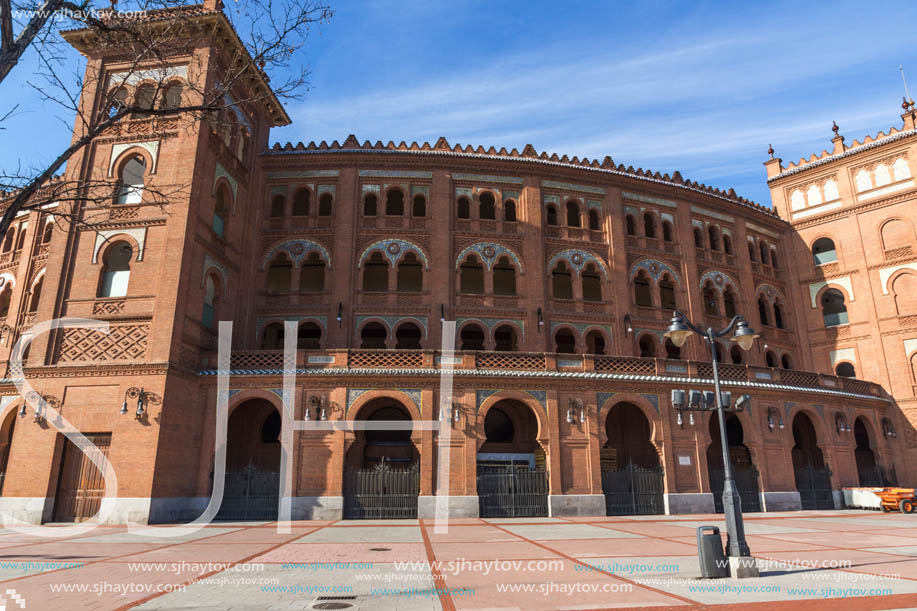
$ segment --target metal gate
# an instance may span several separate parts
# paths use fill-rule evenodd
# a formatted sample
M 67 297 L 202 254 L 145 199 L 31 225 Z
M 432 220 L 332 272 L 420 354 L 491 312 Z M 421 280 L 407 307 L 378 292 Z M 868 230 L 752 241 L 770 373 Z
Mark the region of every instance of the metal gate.
M 762 512 L 758 481 L 759 472 L 756 468 L 737 469 L 733 468 L 733 478 L 739 493 L 742 512 Z M 713 494 L 716 513 L 724 513 L 723 496 L 725 481 L 725 471 L 720 469 L 709 469 L 710 489 Z
M 480 517 L 485 518 L 510 517 L 548 517 L 548 473 L 544 470 L 535 470 L 510 466 L 503 467 L 479 467 L 477 478 L 477 490 L 479 498 Z
M 834 509 L 834 503 L 830 478 L 831 472 L 827 469 L 816 469 L 810 465 L 795 470 L 796 487 L 800 495 L 801 506 L 802 510 L 823 509 Z
M 259 468 L 250 461 L 248 465 L 235 469 L 227 470 L 226 474 L 223 499 L 216 517 L 220 520 L 276 520 L 278 515 L 279 489 L 279 471 Z
M 419 490 L 419 471 L 416 464 L 406 468 L 394 468 L 384 461 L 374 467 L 356 470 L 348 470 L 344 472 L 344 519 L 399 518 L 416 518 Z
M 630 463 L 621 469 L 602 471 L 602 487 L 605 498 L 607 515 L 636 515 L 659 514 L 664 513 L 663 491 L 663 471 L 660 467 L 650 468 L 641 468 Z

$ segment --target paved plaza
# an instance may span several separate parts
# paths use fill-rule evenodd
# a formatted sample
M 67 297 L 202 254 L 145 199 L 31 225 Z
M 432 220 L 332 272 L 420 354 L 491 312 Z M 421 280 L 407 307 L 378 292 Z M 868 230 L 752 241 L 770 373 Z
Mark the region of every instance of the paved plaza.
M 859 511 L 812 511 L 746 515 L 747 540 L 760 565 L 761 580 L 699 580 L 695 527 L 702 525 L 724 526 L 719 515 L 644 516 L 451 520 L 446 533 L 437 533 L 432 520 L 294 522 L 288 534 L 277 533 L 276 523 L 219 523 L 176 537 L 161 536 L 168 527 L 148 528 L 153 537 L 128 533 L 124 527 L 100 527 L 74 538 L 48 539 L 6 530 L 0 533 L 0 578 L 7 609 L 48 610 L 101 609 L 338 609 L 343 610 L 556 609 L 701 608 L 719 605 L 766 609 L 904 609 L 917 607 L 917 516 Z

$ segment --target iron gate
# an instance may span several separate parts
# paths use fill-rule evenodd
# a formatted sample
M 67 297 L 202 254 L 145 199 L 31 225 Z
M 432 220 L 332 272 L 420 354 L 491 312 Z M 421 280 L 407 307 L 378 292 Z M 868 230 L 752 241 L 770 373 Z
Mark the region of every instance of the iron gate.
M 733 478 L 739 493 L 742 512 L 762 512 L 758 481 L 759 472 L 755 468 L 737 469 L 733 468 Z M 710 489 L 713 494 L 716 513 L 724 513 L 723 496 L 725 481 L 725 472 L 721 469 L 709 469 Z
M 384 461 L 374 467 L 356 470 L 348 470 L 344 472 L 344 519 L 398 518 L 416 518 L 419 492 L 419 471 L 416 464 L 406 468 L 394 468 Z
M 636 515 L 659 514 L 664 513 L 663 491 L 663 471 L 660 467 L 650 468 L 642 468 L 630 463 L 621 469 L 602 471 L 602 487 L 605 498 L 607 515 Z
M 279 491 L 279 471 L 259 468 L 251 462 L 246 466 L 236 469 L 227 470 L 225 478 L 224 495 L 216 519 L 225 520 L 276 520 L 278 513 Z
M 477 488 L 479 499 L 480 517 L 485 518 L 512 517 L 548 517 L 548 471 L 508 466 L 479 468 L 477 478 Z
M 801 506 L 802 510 L 823 509 L 834 509 L 834 503 L 830 478 L 831 472 L 827 469 L 816 469 L 809 465 L 795 471 L 796 488 L 800 495 Z

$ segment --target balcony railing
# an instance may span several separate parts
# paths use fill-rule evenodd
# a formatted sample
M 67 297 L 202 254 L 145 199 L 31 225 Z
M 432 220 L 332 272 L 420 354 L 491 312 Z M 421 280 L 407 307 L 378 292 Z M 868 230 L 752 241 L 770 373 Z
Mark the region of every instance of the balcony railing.
M 451 361 L 452 368 L 456 370 L 542 372 L 589 372 L 712 380 L 712 366 L 711 362 L 641 357 L 581 354 L 486 351 L 456 351 Z M 379 369 L 440 369 L 443 365 L 442 352 L 430 350 L 398 350 L 337 349 L 333 350 L 297 350 L 296 355 L 296 368 Z M 718 373 L 722 381 L 770 383 L 813 389 L 838 390 L 877 397 L 886 396 L 881 386 L 867 381 L 796 370 L 764 367 L 742 364 L 720 363 Z M 277 373 L 283 366 L 283 350 L 236 350 L 232 355 L 231 364 L 233 370 Z M 217 369 L 217 355 L 212 352 L 204 357 L 204 367 L 211 370 Z

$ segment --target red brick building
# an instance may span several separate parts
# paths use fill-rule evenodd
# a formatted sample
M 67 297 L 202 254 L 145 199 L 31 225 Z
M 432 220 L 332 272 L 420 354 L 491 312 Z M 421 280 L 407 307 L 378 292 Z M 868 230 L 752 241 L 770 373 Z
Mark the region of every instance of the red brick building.
M 725 340 L 719 347 L 724 391 L 751 396 L 751 406 L 728 418 L 727 433 L 746 511 L 836 506 L 841 487 L 911 479 L 906 451 L 914 446 L 913 428 L 899 410 L 913 405 L 917 314 L 913 306 L 913 208 L 914 122 L 908 113 L 903 130 L 789 169 L 767 162 L 776 210 L 673 175 L 544 153 L 431 143 L 340 142 L 269 147 L 269 128 L 290 122 L 279 103 L 269 97 L 259 104 L 237 104 L 235 131 L 150 117 L 127 121 L 117 132 L 98 139 L 68 164 L 66 179 L 118 178 L 120 187 L 92 229 L 47 230 L 54 206 L 22 214 L 0 249 L 1 305 L 5 318 L 0 358 L 38 321 L 75 316 L 108 321 L 111 333 L 63 328 L 35 336 L 23 373 L 52 406 L 107 454 L 120 479 L 113 521 L 194 519 L 207 504 L 213 484 L 218 320 L 233 322 L 226 518 L 276 515 L 284 321 L 297 322 L 297 376 L 294 401 L 297 419 L 438 421 L 442 321 L 457 322 L 449 492 L 453 515 L 547 515 L 712 511 L 723 479 L 718 428 L 708 412 L 678 411 L 671 403 L 671 390 L 712 390 L 710 350 L 697 339 L 677 350 L 662 337 L 674 309 L 718 329 L 739 313 L 763 336 L 747 354 Z M 438 483 L 437 431 L 304 431 L 294 433 L 293 518 L 431 516 Z M 2 511 L 29 522 L 83 520 L 98 510 L 102 484 L 84 455 L 47 422 L 24 415 L 9 370 L 2 384 Z M 202 10 L 198 18 L 215 33 L 165 68 L 176 89 L 216 79 L 234 33 L 219 11 Z M 98 53 L 88 32 L 70 32 L 66 39 L 88 58 L 90 69 L 116 74 L 127 66 Z M 893 180 L 864 197 L 854 187 L 857 169 L 884 160 Z M 838 259 L 813 266 L 812 243 L 824 236 L 833 239 Z M 164 200 L 151 196 L 155 186 L 190 184 L 186 192 Z M 810 193 L 810 183 L 822 191 L 799 213 L 795 192 Z M 98 91 L 86 90 L 84 105 L 98 104 Z M 125 96 L 139 95 L 143 82 L 126 85 Z M 254 78 L 246 86 L 265 89 L 267 80 Z M 135 418 L 139 388 L 145 413 Z

